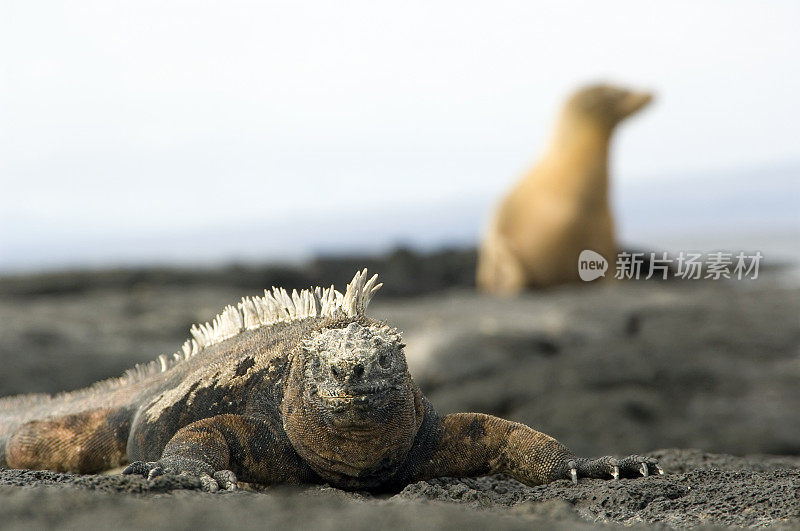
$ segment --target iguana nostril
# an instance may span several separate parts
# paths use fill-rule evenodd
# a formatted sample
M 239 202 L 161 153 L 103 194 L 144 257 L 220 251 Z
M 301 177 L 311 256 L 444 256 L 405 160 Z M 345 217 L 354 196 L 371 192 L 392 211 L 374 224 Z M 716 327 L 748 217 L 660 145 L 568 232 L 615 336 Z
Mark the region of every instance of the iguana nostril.
M 354 377 L 359 378 L 363 376 L 365 371 L 363 365 L 360 364 L 356 364 L 353 369 L 353 373 Z
M 335 366 L 331 366 L 331 372 L 334 377 L 339 377 L 341 371 Z

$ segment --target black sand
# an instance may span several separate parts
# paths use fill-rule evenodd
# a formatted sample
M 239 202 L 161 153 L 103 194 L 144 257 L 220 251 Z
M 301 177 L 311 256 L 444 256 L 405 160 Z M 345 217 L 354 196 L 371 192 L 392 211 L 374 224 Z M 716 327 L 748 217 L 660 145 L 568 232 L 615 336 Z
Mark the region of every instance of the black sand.
M 458 528 L 470 525 L 514 528 L 542 524 L 570 529 L 595 523 L 728 526 L 780 524 L 800 527 L 800 290 L 763 279 L 749 283 L 636 282 L 555 290 L 511 300 L 484 299 L 468 290 L 468 273 L 400 255 L 385 282 L 405 286 L 425 285 L 432 294 L 420 297 L 418 290 L 388 289 L 376 298 L 371 313 L 404 329 L 412 373 L 440 412 L 478 410 L 525 422 L 555 436 L 578 453 L 588 455 L 640 453 L 660 457 L 668 476 L 619 481 L 581 480 L 577 487 L 566 481 L 530 489 L 508 478 L 440 479 L 410 485 L 397 495 L 377 497 L 322 487 L 302 489 L 275 488 L 214 495 L 198 492 L 192 480 L 165 478 L 152 482 L 115 475 L 81 476 L 14 470 L 0 471 L 0 527 L 37 528 L 52 526 L 122 528 L 267 527 L 276 526 L 363 529 L 385 526 Z M 0 280 L 0 395 L 74 389 L 179 348 L 191 323 L 208 319 L 223 306 L 272 283 L 303 286 L 307 279 L 325 272 L 320 269 L 230 269 L 211 272 L 129 271 Z M 337 282 L 353 274 L 349 263 L 329 265 Z M 467 255 L 449 254 L 453 264 Z

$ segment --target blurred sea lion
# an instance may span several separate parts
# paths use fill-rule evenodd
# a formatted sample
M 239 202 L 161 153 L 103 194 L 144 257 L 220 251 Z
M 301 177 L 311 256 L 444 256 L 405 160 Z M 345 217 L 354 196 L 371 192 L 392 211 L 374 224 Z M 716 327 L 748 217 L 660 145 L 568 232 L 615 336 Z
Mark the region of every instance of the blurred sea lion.
M 597 84 L 580 89 L 568 99 L 558 119 L 551 145 L 537 165 L 520 181 L 502 201 L 496 211 L 479 249 L 477 284 L 482 291 L 502 295 L 514 294 L 529 288 L 540 288 L 579 281 L 578 258 L 582 250 L 590 249 L 604 256 L 613 270 L 617 247 L 614 234 L 614 224 L 608 197 L 608 164 L 610 139 L 617 124 L 646 106 L 652 99 L 652 93 L 632 90 L 606 84 Z

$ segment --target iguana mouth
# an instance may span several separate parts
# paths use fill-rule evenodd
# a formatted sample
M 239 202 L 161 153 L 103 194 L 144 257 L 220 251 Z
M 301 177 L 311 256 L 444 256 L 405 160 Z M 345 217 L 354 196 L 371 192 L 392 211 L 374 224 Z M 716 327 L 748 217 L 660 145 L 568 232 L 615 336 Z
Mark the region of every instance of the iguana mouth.
M 370 394 L 346 395 L 331 395 L 319 392 L 319 396 L 325 399 L 330 400 L 335 399 L 348 400 L 352 401 L 358 398 L 367 398 Z
M 353 400 L 364 398 L 373 398 L 381 395 L 389 390 L 389 386 L 382 382 L 376 383 L 349 385 L 333 390 L 328 391 L 321 387 L 317 387 L 317 394 L 322 398 L 330 400 L 332 399 Z
M 387 388 L 382 387 L 366 390 L 364 392 L 352 393 L 341 392 L 337 393 L 325 392 L 320 389 L 317 393 L 318 397 L 335 410 L 343 410 L 352 407 L 364 407 L 373 405 L 377 402 L 382 402 L 386 395 Z

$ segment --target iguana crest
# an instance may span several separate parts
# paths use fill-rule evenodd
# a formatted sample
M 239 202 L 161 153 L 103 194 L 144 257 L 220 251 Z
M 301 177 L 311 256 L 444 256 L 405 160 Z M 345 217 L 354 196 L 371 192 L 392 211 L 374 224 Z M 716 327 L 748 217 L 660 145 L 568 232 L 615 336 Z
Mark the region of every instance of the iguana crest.
M 235 306 L 229 305 L 209 322 L 193 325 L 190 331 L 192 337 L 186 340 L 180 350 L 171 355 L 161 354 L 155 360 L 142 364 L 138 364 L 124 372 L 122 376 L 99 381 L 82 390 L 57 394 L 53 396 L 46 394 L 34 394 L 4 397 L 0 401 L 0 411 L 61 399 L 65 396 L 87 396 L 139 382 L 156 374 L 161 373 L 194 356 L 210 346 L 218 344 L 246 330 L 253 330 L 281 322 L 297 321 L 315 317 L 362 317 L 373 295 L 382 285 L 377 282 L 377 275 L 367 278 L 367 268 L 355 274 L 343 294 L 332 287 L 326 288 L 316 287 L 301 291 L 293 290 L 291 294 L 284 289 L 274 287 L 270 290 L 265 290 L 264 296 L 245 297 Z
M 362 317 L 373 295 L 382 285 L 377 282 L 378 275 L 367 278 L 367 268 L 355 274 L 344 293 L 337 291 L 333 285 L 328 288 L 317 287 L 301 291 L 293 290 L 290 295 L 284 288 L 274 288 L 265 291 L 264 297 L 245 297 L 235 306 L 229 305 L 209 322 L 193 325 L 190 331 L 192 337 L 186 340 L 180 350 L 169 356 L 162 354 L 154 361 L 144 364 L 139 364 L 125 372 L 121 379 L 125 383 L 138 381 L 149 375 L 167 370 L 176 364 L 194 356 L 206 348 L 231 338 L 246 330 L 253 330 L 280 322 L 296 321 L 316 317 Z

